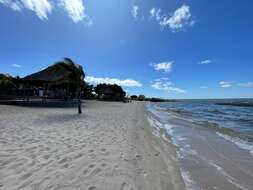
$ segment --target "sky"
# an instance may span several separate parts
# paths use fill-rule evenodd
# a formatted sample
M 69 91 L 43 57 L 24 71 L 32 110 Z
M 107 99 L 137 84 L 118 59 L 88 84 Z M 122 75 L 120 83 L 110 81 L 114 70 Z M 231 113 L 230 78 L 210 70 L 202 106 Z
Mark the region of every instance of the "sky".
M 0 73 L 8 73 L 14 76 L 18 75 L 22 77 L 45 68 L 66 56 L 83 66 L 86 75 L 85 80 L 92 84 L 103 83 L 120 84 L 128 94 L 143 94 L 150 96 L 165 98 L 253 98 L 253 0 L 238 1 L 224 0 L 220 1 L 216 0 L 183 0 L 108 0 L 104 1 L 94 0 L 0 0 Z

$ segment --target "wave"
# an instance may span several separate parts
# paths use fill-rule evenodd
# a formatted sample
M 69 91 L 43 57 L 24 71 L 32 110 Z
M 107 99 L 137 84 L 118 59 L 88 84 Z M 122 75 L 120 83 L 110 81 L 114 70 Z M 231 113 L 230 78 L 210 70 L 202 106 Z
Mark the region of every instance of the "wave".
M 217 114 L 225 115 L 226 113 L 221 111 L 217 109 L 212 109 L 208 110 L 205 110 L 210 113 Z
M 243 107 L 253 107 L 253 103 L 216 103 L 216 105 L 232 106 Z
M 200 121 L 195 121 L 194 123 L 203 127 L 213 130 L 226 134 L 233 134 L 236 132 L 233 129 L 220 126 L 218 123 L 208 121 L 204 121 L 198 122 Z
M 233 143 L 238 147 L 245 150 L 249 151 L 249 152 L 253 158 L 253 144 L 250 143 L 241 139 L 234 137 L 229 136 L 218 132 L 216 132 L 216 134 L 228 141 L 232 142 Z
M 208 118 L 202 118 L 201 116 L 198 118 L 188 117 L 184 116 L 185 110 L 179 109 L 175 110 L 171 109 L 163 109 L 151 107 L 151 109 L 149 109 L 151 118 L 149 119 L 151 124 L 153 124 L 153 128 L 157 130 L 165 129 L 167 135 L 159 133 L 160 137 L 164 139 L 169 139 L 170 142 L 175 145 L 178 157 L 182 163 L 195 162 L 192 164 L 197 164 L 197 168 L 199 163 L 208 164 L 210 165 L 207 167 L 214 167 L 212 171 L 220 177 L 223 176 L 225 180 L 232 184 L 234 186 L 239 189 L 245 190 L 249 189 L 247 185 L 242 182 L 234 173 L 228 173 L 229 169 L 221 164 L 216 164 L 217 160 L 212 160 L 213 158 L 201 153 L 206 152 L 205 147 L 199 146 L 195 146 L 195 141 L 196 143 L 199 137 L 199 140 L 205 139 L 205 134 L 208 134 L 208 138 L 212 139 L 216 139 L 223 143 L 227 144 L 225 140 L 231 142 L 232 147 L 235 148 L 234 145 L 241 149 L 245 150 L 244 154 L 250 157 L 253 156 L 253 142 L 244 139 L 245 134 L 241 133 L 235 129 L 223 127 L 222 123 L 207 121 Z M 192 169 L 187 167 L 189 165 L 181 165 L 180 169 L 182 177 L 187 190 L 194 190 L 201 189 L 198 183 L 198 181 Z M 199 134 L 195 131 L 200 130 L 202 131 Z M 182 114 L 175 114 L 177 113 L 184 113 Z M 195 134 L 197 136 L 190 136 Z M 213 110 L 216 112 L 219 110 Z M 202 146 L 205 146 L 204 142 Z M 224 141 L 220 138 L 225 139 Z M 189 129 L 193 128 L 194 130 Z
M 202 189 L 198 187 L 196 183 L 192 178 L 190 175 L 191 174 L 187 171 L 185 171 L 181 169 L 181 175 L 185 184 L 187 190 L 200 190 Z
M 176 151 L 179 158 L 183 158 L 184 157 L 183 154 L 188 153 L 189 155 L 189 149 L 186 153 L 184 147 L 180 147 L 179 144 L 179 142 L 184 140 L 184 139 L 174 135 L 173 125 L 168 124 L 164 124 L 160 122 L 158 116 L 154 111 L 149 109 L 150 114 L 148 118 L 149 123 L 151 126 L 153 130 L 152 129 L 152 134 L 158 137 L 160 137 L 167 141 L 171 142 L 173 144 L 177 147 L 177 151 Z M 200 190 L 200 189 L 190 175 L 190 173 L 182 168 L 180 168 L 180 172 L 185 185 L 187 190 Z M 165 129 L 166 131 L 166 135 L 165 133 L 160 134 L 162 129 Z M 169 139 L 167 136 L 167 133 L 169 135 Z M 194 154 L 195 154 L 197 155 L 198 154 L 194 152 Z
M 248 190 L 249 189 L 245 187 L 240 184 L 239 183 L 236 179 L 231 176 L 226 172 L 225 171 L 224 169 L 216 164 L 211 162 L 210 160 L 209 163 L 209 164 L 215 168 L 216 168 L 216 170 L 222 174 L 227 180 L 228 181 L 235 186 L 240 189 L 244 190 Z
M 192 112 L 184 109 L 178 109 L 180 108 L 176 109 L 167 108 L 166 111 L 172 113 L 179 114 L 180 115 L 184 115 L 191 116 L 192 114 Z

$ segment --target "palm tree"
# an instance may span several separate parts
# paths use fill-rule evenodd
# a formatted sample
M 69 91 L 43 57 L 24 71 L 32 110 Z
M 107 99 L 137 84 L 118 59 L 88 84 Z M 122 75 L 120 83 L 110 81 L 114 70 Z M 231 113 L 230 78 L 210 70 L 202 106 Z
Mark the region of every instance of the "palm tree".
M 72 71 L 69 77 L 72 82 L 74 85 L 77 93 L 78 101 L 78 114 L 80 114 L 82 113 L 81 98 L 81 86 L 83 82 L 85 75 L 85 74 L 81 65 L 75 64 L 73 60 L 67 57 L 65 57 L 62 62 L 63 64 L 64 62 L 63 66 L 68 67 L 70 67 L 67 69 Z M 59 62 L 60 64 L 62 63 L 60 62 Z

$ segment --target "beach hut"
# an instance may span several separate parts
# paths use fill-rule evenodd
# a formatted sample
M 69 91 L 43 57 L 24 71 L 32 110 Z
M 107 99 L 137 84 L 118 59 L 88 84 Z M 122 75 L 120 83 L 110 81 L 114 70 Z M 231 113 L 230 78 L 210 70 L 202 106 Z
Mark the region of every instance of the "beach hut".
M 74 63 L 70 58 L 65 58 L 61 61 L 57 62 L 53 65 L 46 68 L 40 71 L 27 76 L 22 79 L 25 86 L 31 89 L 31 87 L 36 89 L 36 95 L 44 99 L 51 95 L 55 97 L 59 94 L 63 94 L 59 97 L 64 97 L 66 101 L 75 97 L 78 98 L 78 113 L 81 113 L 81 109 L 80 90 L 82 84 L 85 76 L 82 66 Z

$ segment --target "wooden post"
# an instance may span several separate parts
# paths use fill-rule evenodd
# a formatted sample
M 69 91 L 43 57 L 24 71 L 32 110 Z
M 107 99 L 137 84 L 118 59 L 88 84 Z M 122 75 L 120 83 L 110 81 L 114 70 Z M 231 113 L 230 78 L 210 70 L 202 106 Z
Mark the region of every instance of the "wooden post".
M 81 103 L 80 96 L 79 94 L 78 103 L 78 114 L 82 114 L 82 109 L 81 106 L 82 108 Z
M 80 84 L 78 84 L 78 114 L 82 114 L 82 110 L 81 99 L 81 93 L 80 90 L 81 92 L 80 88 Z

